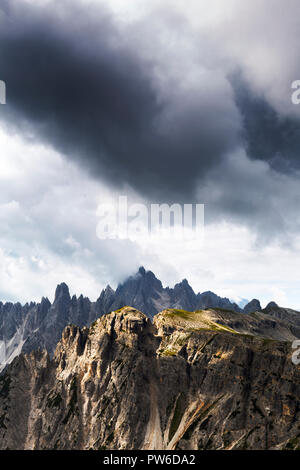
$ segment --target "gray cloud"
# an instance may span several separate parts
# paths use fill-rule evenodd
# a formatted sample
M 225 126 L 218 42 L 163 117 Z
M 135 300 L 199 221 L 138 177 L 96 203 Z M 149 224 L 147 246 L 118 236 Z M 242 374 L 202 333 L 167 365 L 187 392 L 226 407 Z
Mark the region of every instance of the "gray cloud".
M 76 159 L 91 172 L 116 184 L 125 182 L 153 198 L 191 198 L 200 176 L 219 162 L 225 154 L 235 149 L 238 143 L 239 116 L 227 81 L 206 73 L 206 82 L 186 88 L 184 72 L 180 82 L 171 84 L 172 90 L 161 90 L 155 79 L 155 61 L 143 59 L 139 43 L 130 44 L 124 41 L 111 16 L 104 9 L 98 9 L 91 13 L 78 7 L 67 10 L 68 2 L 64 2 L 63 15 L 56 15 L 50 10 L 34 7 L 18 2 L 2 2 L 2 9 L 0 33 L 0 68 L 2 76 L 8 87 L 8 103 L 3 116 L 5 120 L 47 142 L 71 158 Z M 207 84 L 210 79 L 219 88 L 217 94 Z
M 94 177 L 108 182 L 123 191 L 127 184 L 149 199 L 154 200 L 191 202 L 196 199 L 207 204 L 208 220 L 223 217 L 250 224 L 261 232 L 266 214 L 272 212 L 277 199 L 278 181 L 283 192 L 285 185 L 292 187 L 280 200 L 279 209 L 285 216 L 269 217 L 269 233 L 284 233 L 289 228 L 298 195 L 295 182 L 298 178 L 299 121 L 296 115 L 289 116 L 280 104 L 280 93 L 266 90 L 267 65 L 262 63 L 262 74 L 248 39 L 259 37 L 264 51 L 271 47 L 269 41 L 264 45 L 259 22 L 257 36 L 254 27 L 248 29 L 245 37 L 240 25 L 244 25 L 247 17 L 254 26 L 256 10 L 247 4 L 247 16 L 235 5 L 240 22 L 236 28 L 221 25 L 215 34 L 191 32 L 185 22 L 163 10 L 159 19 L 154 14 L 142 23 L 122 26 L 107 8 L 98 6 L 84 7 L 78 2 L 63 1 L 40 8 L 29 3 L 2 0 L 0 20 L 0 62 L 1 78 L 7 82 L 8 103 L 2 113 L 3 122 L 27 135 L 50 145 L 78 163 Z M 178 41 L 178 50 L 170 48 L 161 32 L 164 27 L 180 31 L 193 46 L 185 48 Z M 242 37 L 237 51 L 235 42 L 237 32 Z M 242 71 L 240 77 L 231 73 L 237 69 Z M 248 63 L 244 47 L 250 50 Z M 266 163 L 261 167 L 256 165 L 259 160 Z
M 300 167 L 300 119 L 295 116 L 287 116 L 277 111 L 267 100 L 263 94 L 255 93 L 243 78 L 241 74 L 236 74 L 231 77 L 231 81 L 234 89 L 236 102 L 241 114 L 243 125 L 243 135 L 244 145 L 250 158 L 267 161 L 272 167 L 280 172 L 293 172 Z
M 295 306 L 299 307 L 299 237 L 300 219 L 298 213 L 300 198 L 298 146 L 299 140 L 299 109 L 290 103 L 290 82 L 297 78 L 299 23 L 298 0 L 274 1 L 271 16 L 269 2 L 261 0 L 190 0 L 188 9 L 182 1 L 165 0 L 164 7 L 145 14 L 143 7 L 162 2 L 137 0 L 125 5 L 137 19 L 122 18 L 103 6 L 81 6 L 79 1 L 0 0 L 0 79 L 6 80 L 8 104 L 0 109 L 1 182 L 0 201 L 0 280 L 3 298 L 25 301 L 52 294 L 57 283 L 63 281 L 69 284 L 72 291 L 96 298 L 106 281 L 115 285 L 142 264 L 156 272 L 165 283 L 173 284 L 183 277 L 189 278 L 197 291 L 211 289 L 222 295 L 258 297 L 265 302 L 290 295 Z M 127 191 L 132 201 L 206 202 L 206 212 L 206 240 L 202 247 L 198 242 L 174 245 L 160 241 L 156 243 L 100 240 L 96 236 L 96 207 L 104 196 L 112 197 Z

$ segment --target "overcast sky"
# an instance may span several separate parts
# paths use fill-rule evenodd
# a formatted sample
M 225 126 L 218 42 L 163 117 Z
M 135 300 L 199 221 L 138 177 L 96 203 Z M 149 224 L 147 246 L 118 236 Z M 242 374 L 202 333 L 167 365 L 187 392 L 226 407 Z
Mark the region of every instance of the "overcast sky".
M 196 292 L 210 290 L 236 300 L 257 297 L 265 304 L 272 299 L 282 305 L 300 309 L 300 157 L 300 107 L 291 103 L 291 83 L 300 78 L 299 50 L 300 30 L 300 6 L 298 0 L 163 0 L 94 1 L 82 0 L 0 0 L 0 77 L 7 85 L 7 104 L 0 107 L 0 299 L 24 302 L 46 296 L 52 299 L 56 284 L 63 281 L 69 284 L 71 292 L 96 298 L 108 282 L 114 287 L 141 265 L 154 271 L 166 286 L 187 278 Z M 171 243 L 161 240 L 99 240 L 96 235 L 98 203 L 119 195 L 128 195 L 133 202 L 156 203 L 205 203 L 205 242 Z

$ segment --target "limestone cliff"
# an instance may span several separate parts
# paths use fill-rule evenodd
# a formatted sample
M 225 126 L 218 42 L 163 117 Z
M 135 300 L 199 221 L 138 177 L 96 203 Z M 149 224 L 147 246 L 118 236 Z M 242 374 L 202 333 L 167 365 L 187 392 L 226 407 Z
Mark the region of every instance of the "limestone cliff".
M 90 328 L 66 326 L 52 360 L 46 352 L 39 351 L 17 357 L 0 378 L 0 449 L 21 449 L 265 449 L 300 448 L 300 368 L 291 362 L 291 344 L 289 339 L 278 341 L 272 319 L 241 315 L 233 318 L 230 312 L 207 310 L 194 313 L 169 308 L 156 316 L 153 323 L 142 313 L 129 306 L 100 317 Z M 254 334 L 259 321 L 272 322 L 264 325 L 264 334 Z

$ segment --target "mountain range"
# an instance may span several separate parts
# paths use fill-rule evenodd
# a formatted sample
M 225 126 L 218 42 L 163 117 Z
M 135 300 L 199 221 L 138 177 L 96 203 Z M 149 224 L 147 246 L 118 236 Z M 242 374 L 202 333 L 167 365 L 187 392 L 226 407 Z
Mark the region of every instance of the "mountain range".
M 140 267 L 137 273 L 129 278 L 114 290 L 108 285 L 101 293 L 98 299 L 94 303 L 82 295 L 78 297 L 70 295 L 68 287 L 64 282 L 57 286 L 53 303 L 47 298 L 42 298 L 40 303 L 31 302 L 24 305 L 8 302 L 4 304 L 0 302 L 0 371 L 18 355 L 22 352 L 29 352 L 39 349 L 45 349 L 52 355 L 66 325 L 73 324 L 81 327 L 89 325 L 103 314 L 120 308 L 129 305 L 143 312 L 151 319 L 159 312 L 167 308 L 176 308 L 191 311 L 211 307 L 218 307 L 240 312 L 249 313 L 262 310 L 258 300 L 254 299 L 242 309 L 235 303 L 226 298 L 222 298 L 210 291 L 196 294 L 191 287 L 186 279 L 177 284 L 172 288 L 164 288 L 161 282 L 152 272 Z
M 88 327 L 66 326 L 52 358 L 47 351 L 38 350 L 17 356 L 0 376 L 0 449 L 19 449 L 42 450 L 50 449 L 117 450 L 139 449 L 152 450 L 273 449 L 300 450 L 300 368 L 292 362 L 291 340 L 300 334 L 299 313 L 273 306 L 269 310 L 247 314 L 216 308 L 191 312 L 179 309 L 169 308 L 154 316 L 152 321 L 140 311 L 128 306 L 103 315 Z M 65 290 L 60 288 L 56 302 L 63 302 Z
M 85 297 L 71 297 L 65 282 L 57 286 L 53 303 L 44 297 L 40 303 L 16 304 L 0 304 L 0 352 L 2 364 L 0 379 L 0 449 L 165 449 L 169 450 L 220 449 L 300 449 L 300 368 L 292 360 L 292 342 L 300 337 L 300 312 L 270 303 L 263 309 L 255 298 L 242 309 L 236 304 L 211 292 L 195 293 L 186 279 L 171 288 L 164 287 L 152 272 L 141 268 L 114 290 L 108 285 L 94 303 Z

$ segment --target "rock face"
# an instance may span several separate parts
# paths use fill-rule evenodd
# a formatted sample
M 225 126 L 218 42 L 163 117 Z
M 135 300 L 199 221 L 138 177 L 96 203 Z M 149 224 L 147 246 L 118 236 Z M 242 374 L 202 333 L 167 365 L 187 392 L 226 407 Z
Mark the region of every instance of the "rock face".
M 224 308 L 239 312 L 241 311 L 238 305 L 226 298 L 222 298 L 211 292 L 195 293 L 186 279 L 175 285 L 173 289 L 168 287 L 164 288 L 161 283 L 151 271 L 146 271 L 142 266 L 136 275 L 130 277 L 122 284 L 117 289 L 112 303 L 108 306 L 106 311 L 117 309 L 127 305 L 132 305 L 136 308 L 142 310 L 145 314 L 151 318 L 160 311 L 166 308 L 179 308 L 193 311 L 197 309 L 213 307 Z
M 128 307 L 101 316 L 90 328 L 67 326 L 51 360 L 46 351 L 37 351 L 17 357 L 0 378 L 0 449 L 11 449 L 292 449 L 300 447 L 300 368 L 291 362 L 291 343 L 273 338 L 281 336 L 293 338 L 293 334 L 287 325 L 263 312 L 249 316 L 220 310 L 203 310 L 194 313 L 175 309 L 168 309 L 155 316 L 153 324 L 141 311 Z M 59 293 L 57 300 L 63 304 L 67 297 L 65 287 Z M 257 327 L 261 333 L 254 334 Z
M 89 324 L 102 314 L 104 313 L 99 306 L 83 296 L 71 298 L 69 292 L 67 285 L 63 283 L 57 287 L 53 304 L 47 299 L 43 298 L 40 304 L 32 303 L 26 305 L 7 303 L 3 305 L 0 302 L 0 371 L 18 355 L 21 351 L 28 352 L 41 348 L 45 348 L 52 355 L 66 325 L 70 323 L 75 323 L 81 326 Z
M 296 327 L 300 327 L 300 313 L 294 310 L 287 308 L 278 307 L 274 302 L 274 306 L 272 302 L 272 305 L 269 304 L 266 308 L 262 310 L 262 312 L 273 318 L 276 321 L 280 321 L 290 325 L 294 325 Z
M 146 271 L 142 266 L 135 275 L 130 277 L 114 291 L 109 285 L 102 291 L 97 301 L 93 302 L 81 295 L 78 299 L 76 296 L 70 297 L 68 286 L 64 283 L 57 286 L 54 303 L 52 305 L 48 299 L 43 298 L 40 304 L 32 303 L 23 306 L 19 303 L 15 304 L 9 303 L 4 304 L 0 303 L 0 371 L 22 351 L 29 352 L 43 347 L 52 355 L 66 325 L 73 324 L 80 326 L 88 326 L 99 316 L 127 305 L 131 305 L 144 312 L 151 318 L 161 310 L 171 307 L 192 310 L 208 307 L 221 307 L 239 311 L 239 307 L 228 300 L 220 297 L 211 292 L 196 295 L 186 279 L 175 285 L 174 289 L 168 288 L 163 288 L 162 284 L 151 271 Z
M 259 311 L 261 311 L 261 307 L 260 303 L 257 299 L 253 299 L 244 307 L 243 312 L 247 314 Z
M 210 308 L 216 308 L 216 307 L 230 310 L 238 312 L 242 311 L 236 303 L 232 303 L 229 299 L 225 298 L 222 298 L 218 296 L 212 292 L 208 291 L 201 294 L 199 293 L 197 296 L 197 300 L 195 310 L 197 309 Z
M 268 303 L 264 310 L 268 310 L 273 308 L 277 308 L 279 306 L 273 301 L 272 301 Z

